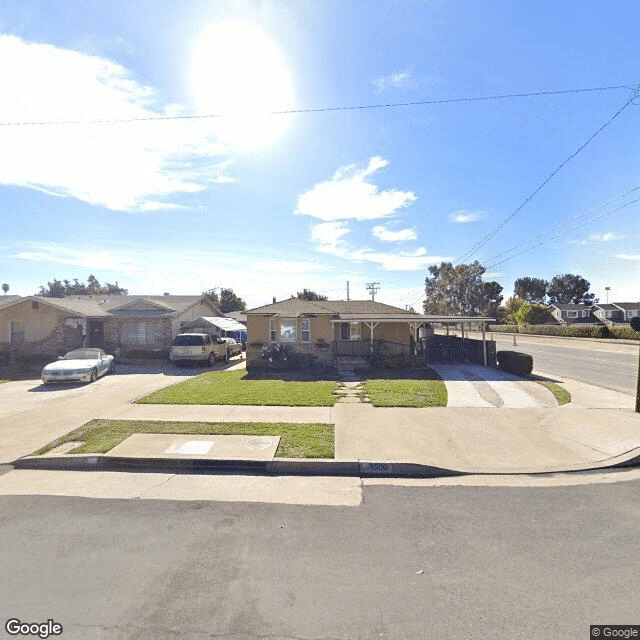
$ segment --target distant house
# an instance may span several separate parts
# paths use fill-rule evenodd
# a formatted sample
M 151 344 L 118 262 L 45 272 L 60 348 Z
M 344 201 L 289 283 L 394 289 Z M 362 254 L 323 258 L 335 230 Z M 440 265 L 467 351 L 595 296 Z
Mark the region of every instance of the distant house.
M 640 317 L 640 302 L 617 302 L 612 304 L 624 313 L 623 314 L 622 321 L 628 321 L 635 317 Z
M 592 305 L 580 304 L 558 304 L 549 304 L 549 310 L 556 320 L 562 324 L 582 323 L 593 324 L 597 322 L 592 316 Z
M 182 325 L 200 316 L 223 316 L 204 296 L 79 295 L 60 298 L 40 296 L 17 297 L 9 303 L 0 306 L 0 351 L 6 351 L 18 347 L 32 355 L 56 356 L 78 346 L 100 347 L 113 354 L 125 356 L 129 353 L 157 355 L 169 350 L 173 337 L 179 332 Z
M 614 304 L 599 303 L 593 305 L 593 313 L 600 322 L 609 325 L 624 321 L 624 312 Z

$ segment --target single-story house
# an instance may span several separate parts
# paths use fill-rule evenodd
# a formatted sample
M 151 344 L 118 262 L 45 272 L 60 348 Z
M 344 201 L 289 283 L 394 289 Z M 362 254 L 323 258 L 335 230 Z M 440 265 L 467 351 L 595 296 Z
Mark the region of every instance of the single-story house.
M 59 298 L 40 296 L 18 297 L 9 303 L 0 306 L 0 351 L 7 352 L 18 348 L 32 356 L 56 356 L 78 346 L 100 347 L 117 356 L 135 355 L 159 355 L 169 350 L 174 336 L 179 332 L 182 325 L 200 316 L 223 316 L 204 296 L 188 296 L 166 295 L 153 296 L 137 295 L 78 295 Z
M 618 302 L 612 304 L 616 307 L 623 312 L 622 320 L 627 322 L 634 317 L 640 317 L 640 302 Z
M 604 324 L 612 324 L 624 321 L 624 311 L 614 304 L 601 303 L 593 304 L 593 313 L 598 319 L 598 320 Z
M 369 300 L 335 301 L 309 301 L 296 298 L 292 298 L 247 310 L 247 329 L 250 340 L 247 346 L 247 368 L 266 366 L 263 348 L 278 345 L 285 345 L 298 354 L 303 354 L 318 367 L 336 367 L 336 360 L 341 357 L 352 358 L 364 358 L 372 353 L 375 344 L 383 344 L 387 353 L 402 354 L 417 354 L 417 344 L 431 332 L 433 323 L 478 324 L 484 327 L 493 318 L 469 318 L 425 316 L 386 304 Z M 485 342 L 484 362 L 487 362 Z
M 591 317 L 592 311 L 592 305 L 582 304 L 562 304 L 558 303 L 549 305 L 549 310 L 554 317 L 562 324 L 579 323 L 593 324 L 598 321 Z

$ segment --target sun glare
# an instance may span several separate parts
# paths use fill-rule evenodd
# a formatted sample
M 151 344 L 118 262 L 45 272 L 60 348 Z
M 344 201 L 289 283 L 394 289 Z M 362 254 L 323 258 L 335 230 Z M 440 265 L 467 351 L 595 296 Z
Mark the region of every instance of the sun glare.
M 250 24 L 238 22 L 226 22 L 211 26 L 200 35 L 193 46 L 190 71 L 192 92 L 199 114 L 233 114 L 228 117 L 214 118 L 209 121 L 211 128 L 221 141 L 240 149 L 252 150 L 272 144 L 282 136 L 288 124 L 289 116 L 268 114 L 273 111 L 287 110 L 293 108 L 293 95 L 292 84 L 285 60 L 275 43 L 257 27 Z

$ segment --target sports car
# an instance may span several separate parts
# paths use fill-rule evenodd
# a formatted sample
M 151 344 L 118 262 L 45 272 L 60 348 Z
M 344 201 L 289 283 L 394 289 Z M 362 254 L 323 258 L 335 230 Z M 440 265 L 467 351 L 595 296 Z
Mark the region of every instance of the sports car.
M 62 356 L 55 362 L 48 364 L 43 368 L 41 376 L 43 384 L 65 382 L 93 382 L 100 376 L 114 371 L 114 357 L 105 353 L 101 348 L 82 348 L 73 350 Z

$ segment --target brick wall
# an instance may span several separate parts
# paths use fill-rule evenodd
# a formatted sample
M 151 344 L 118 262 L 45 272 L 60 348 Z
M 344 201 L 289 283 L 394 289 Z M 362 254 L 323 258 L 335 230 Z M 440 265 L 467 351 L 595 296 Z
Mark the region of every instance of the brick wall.
M 324 343 L 324 347 L 317 343 L 286 343 L 288 349 L 296 353 L 305 356 L 309 356 L 310 363 L 299 367 L 300 368 L 334 368 L 333 355 L 333 351 L 330 343 Z M 265 369 L 270 367 L 268 360 L 262 357 L 262 351 L 263 343 L 248 343 L 246 350 L 247 370 Z M 276 363 L 273 368 L 290 368 L 284 363 Z M 267 343 L 268 346 L 275 343 Z

